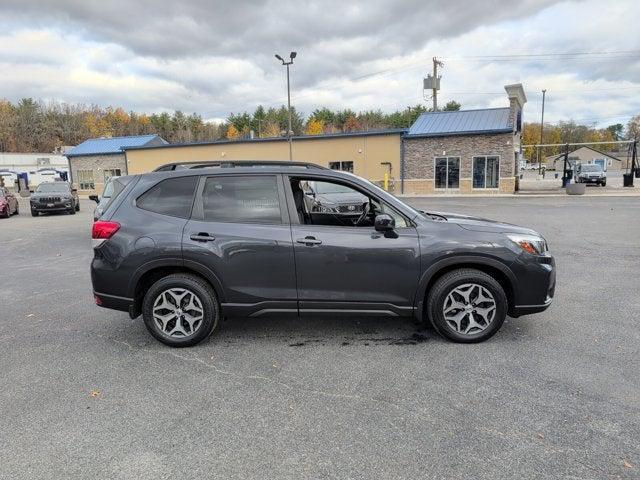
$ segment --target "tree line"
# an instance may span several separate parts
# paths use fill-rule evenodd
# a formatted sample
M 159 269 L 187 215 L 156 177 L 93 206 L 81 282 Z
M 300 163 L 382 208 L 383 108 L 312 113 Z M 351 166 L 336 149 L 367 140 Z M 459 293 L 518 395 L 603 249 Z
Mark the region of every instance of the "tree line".
M 632 140 L 640 137 L 640 114 L 631 119 L 626 126 L 620 123 L 610 125 L 605 128 L 597 128 L 592 125 L 580 124 L 572 120 L 558 122 L 554 124 L 545 122 L 541 140 L 540 133 L 540 123 L 524 123 L 522 137 L 522 145 L 578 143 L 609 142 L 624 140 Z M 627 150 L 627 144 L 594 145 L 595 149 L 617 152 L 623 152 Z M 542 159 L 546 156 L 559 154 L 565 151 L 563 146 L 539 148 Z M 536 161 L 537 156 L 535 147 L 524 148 L 524 157 L 532 161 Z
M 288 123 L 288 111 L 286 106 L 267 108 L 259 105 L 253 112 L 231 113 L 223 123 L 203 120 L 200 115 L 178 111 L 149 114 L 126 111 L 122 108 L 57 102 L 44 102 L 25 97 L 15 103 L 0 99 L 0 152 L 51 152 L 63 145 L 76 145 L 90 138 L 151 134 L 157 134 L 171 143 L 277 137 L 287 135 Z M 292 135 L 313 135 L 356 132 L 394 128 L 408 128 L 420 114 L 433 110 L 419 104 L 389 113 L 378 110 L 356 112 L 350 109 L 334 110 L 325 107 L 316 109 L 305 117 L 292 107 Z M 571 121 L 549 124 L 545 123 L 543 143 L 608 141 L 640 137 L 640 115 L 633 118 L 627 125 L 617 124 L 601 129 Z M 525 123 L 523 130 L 523 144 L 540 144 L 540 123 Z M 459 110 L 462 104 L 451 100 L 441 109 L 445 111 Z M 560 153 L 560 148 L 545 148 L 544 155 Z M 525 156 L 533 159 L 534 149 L 527 149 Z

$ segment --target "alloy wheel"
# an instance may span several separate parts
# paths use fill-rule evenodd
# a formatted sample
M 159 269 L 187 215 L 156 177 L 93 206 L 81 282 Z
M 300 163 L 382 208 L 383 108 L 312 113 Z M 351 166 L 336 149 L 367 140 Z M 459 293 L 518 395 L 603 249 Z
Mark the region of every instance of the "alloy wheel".
M 481 285 L 473 283 L 467 283 L 456 287 L 446 297 L 443 308 L 443 312 L 444 318 L 450 328 L 460 334 L 469 335 L 476 334 L 485 330 L 494 320 L 496 313 L 496 302 L 493 296 L 489 290 Z
M 191 290 L 183 288 L 170 288 L 160 293 L 156 298 L 153 305 L 153 319 L 156 326 L 161 333 L 167 336 L 172 337 L 184 338 L 192 336 L 199 329 L 203 322 L 204 312 L 200 298 Z

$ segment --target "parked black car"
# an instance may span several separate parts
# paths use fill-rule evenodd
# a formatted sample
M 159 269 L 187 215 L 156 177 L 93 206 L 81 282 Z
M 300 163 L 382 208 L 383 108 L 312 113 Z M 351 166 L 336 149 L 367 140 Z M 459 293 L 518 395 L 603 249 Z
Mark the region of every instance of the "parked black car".
M 4 187 L 0 187 L 0 217 L 4 217 L 7 218 L 14 214 L 19 214 L 19 204 L 17 199 L 14 194 Z
M 239 162 L 211 168 L 187 169 L 136 175 L 110 203 L 93 227 L 94 256 L 91 272 L 95 301 L 100 306 L 129 312 L 132 319 L 141 315 L 152 336 L 171 346 L 190 346 L 202 341 L 215 330 L 222 316 L 349 314 L 416 317 L 429 320 L 441 335 L 458 342 L 480 342 L 495 334 L 508 314 L 515 317 L 545 310 L 551 304 L 555 287 L 555 263 L 542 236 L 530 229 L 468 216 L 417 211 L 361 177 L 308 164 L 244 164 Z M 362 211 L 310 211 L 305 200 L 304 185 L 311 182 L 342 186 L 366 198 Z
M 32 216 L 37 216 L 41 213 L 46 212 L 66 212 L 73 214 L 80 210 L 80 204 L 76 189 L 68 182 L 56 181 L 52 182 L 41 183 L 30 196 L 30 204 Z

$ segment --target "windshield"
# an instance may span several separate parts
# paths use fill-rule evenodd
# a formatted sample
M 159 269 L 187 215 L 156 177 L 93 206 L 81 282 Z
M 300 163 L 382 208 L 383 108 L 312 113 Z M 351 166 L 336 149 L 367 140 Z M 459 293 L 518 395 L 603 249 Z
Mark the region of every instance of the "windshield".
M 602 167 L 600 165 L 594 164 L 590 164 L 592 165 L 582 165 L 581 170 L 585 172 L 598 172 L 602 171 Z
M 335 183 L 321 182 L 313 182 L 316 184 L 313 187 L 316 193 L 320 194 L 341 193 L 352 193 L 354 192 L 352 188 L 339 184 Z
M 414 213 L 414 216 L 423 216 L 423 212 L 416 209 L 393 194 L 386 191 L 382 188 L 370 181 L 364 178 L 350 172 L 341 172 L 348 175 L 349 175 L 358 179 L 364 182 L 371 188 L 375 191 L 392 196 L 398 201 L 402 203 L 403 205 Z
M 43 183 L 38 186 L 36 190 L 37 193 L 64 193 L 69 191 L 69 187 L 68 183 L 60 182 L 52 182 L 48 183 Z

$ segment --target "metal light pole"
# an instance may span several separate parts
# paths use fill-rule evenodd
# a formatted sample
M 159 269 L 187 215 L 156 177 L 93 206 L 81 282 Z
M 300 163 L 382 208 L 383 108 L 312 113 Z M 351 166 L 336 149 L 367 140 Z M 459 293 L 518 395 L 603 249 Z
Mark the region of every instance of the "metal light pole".
M 545 99 L 546 93 L 546 89 L 543 89 L 542 92 L 543 93 L 542 104 L 541 123 L 540 128 L 540 144 L 543 144 L 543 137 L 544 117 Z M 539 146 L 538 151 L 539 176 L 540 175 L 541 175 L 542 168 L 541 161 L 540 148 Z
M 285 61 L 280 55 L 276 54 L 275 57 L 282 62 L 282 65 L 286 66 L 287 80 L 288 111 L 288 129 L 287 134 L 289 146 L 289 160 L 292 161 L 292 136 L 291 138 L 292 130 L 292 116 L 290 94 L 290 77 L 289 66 L 293 64 L 294 57 L 295 59 L 298 54 L 294 51 L 290 53 L 290 57 L 289 61 Z

